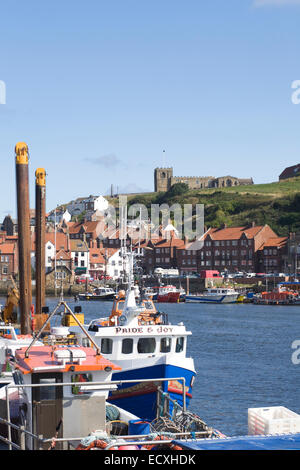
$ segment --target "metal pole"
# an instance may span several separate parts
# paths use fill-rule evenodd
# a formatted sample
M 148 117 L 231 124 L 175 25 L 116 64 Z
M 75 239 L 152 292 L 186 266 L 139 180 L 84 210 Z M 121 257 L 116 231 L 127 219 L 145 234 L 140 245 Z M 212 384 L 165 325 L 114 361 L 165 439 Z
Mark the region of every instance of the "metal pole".
M 35 173 L 36 179 L 36 185 L 35 189 L 36 199 L 36 227 L 35 225 L 36 243 L 35 249 L 36 257 L 36 315 L 42 315 L 42 308 L 45 304 L 45 210 L 46 188 L 45 178 L 46 174 L 45 170 L 42 168 L 38 168 Z
M 10 387 L 6 386 L 6 401 L 7 419 L 8 423 L 10 423 L 11 419 L 10 418 L 10 414 L 9 397 L 9 388 Z M 11 428 L 10 424 L 8 424 L 8 436 L 9 446 L 9 450 L 12 450 L 11 440 Z
M 56 275 L 57 277 L 56 264 L 56 207 L 55 209 L 55 227 L 54 236 L 55 244 L 54 261 L 54 271 L 55 273 L 54 278 L 55 296 L 56 298 L 57 294 L 57 286 L 56 281 L 57 283 Z
M 18 229 L 18 241 L 19 263 L 19 283 L 20 299 L 19 303 L 20 307 L 21 325 L 21 334 L 31 334 L 31 324 L 30 311 L 32 299 L 31 284 L 31 270 L 30 247 L 31 242 L 30 231 L 29 195 L 28 160 L 28 147 L 26 143 L 20 142 L 15 145 L 16 163 L 16 175 L 17 197 Z

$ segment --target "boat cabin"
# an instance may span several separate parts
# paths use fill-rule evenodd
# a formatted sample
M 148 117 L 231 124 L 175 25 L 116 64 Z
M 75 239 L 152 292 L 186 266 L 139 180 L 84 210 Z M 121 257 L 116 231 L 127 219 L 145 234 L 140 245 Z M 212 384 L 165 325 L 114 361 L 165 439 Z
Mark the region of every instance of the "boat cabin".
M 52 438 L 58 433 L 58 437 L 81 437 L 87 435 L 94 429 L 105 431 L 106 405 L 106 399 L 112 387 L 110 383 L 113 371 L 120 370 L 120 368 L 96 352 L 93 348 L 87 347 L 55 345 L 57 346 L 33 346 L 30 350 L 23 348 L 16 351 L 16 369 L 14 373 L 15 384 L 33 385 L 22 389 L 26 399 L 24 422 L 28 431 L 36 435 L 41 435 L 45 438 Z M 34 448 L 36 444 L 29 441 L 28 448 Z M 97 383 L 89 386 L 89 382 Z M 63 448 L 62 444 L 55 447 Z

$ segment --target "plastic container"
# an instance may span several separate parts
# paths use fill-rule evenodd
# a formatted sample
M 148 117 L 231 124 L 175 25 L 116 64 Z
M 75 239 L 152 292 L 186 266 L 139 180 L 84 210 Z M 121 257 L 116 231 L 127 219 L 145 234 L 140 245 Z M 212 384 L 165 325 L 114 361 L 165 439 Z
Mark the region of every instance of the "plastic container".
M 67 327 L 72 326 L 77 326 L 78 324 L 72 316 L 73 315 L 67 314 L 64 317 L 63 321 L 63 325 Z M 74 315 L 79 321 L 82 324 L 84 324 L 84 314 L 82 313 L 80 314 L 78 313 Z
M 130 420 L 129 423 L 128 431 L 129 435 L 143 435 L 150 434 L 150 423 L 146 421 L 136 420 Z
M 270 435 L 281 434 L 296 433 L 300 432 L 300 415 L 282 406 L 274 406 L 276 407 L 260 408 L 252 408 L 248 409 L 248 435 Z

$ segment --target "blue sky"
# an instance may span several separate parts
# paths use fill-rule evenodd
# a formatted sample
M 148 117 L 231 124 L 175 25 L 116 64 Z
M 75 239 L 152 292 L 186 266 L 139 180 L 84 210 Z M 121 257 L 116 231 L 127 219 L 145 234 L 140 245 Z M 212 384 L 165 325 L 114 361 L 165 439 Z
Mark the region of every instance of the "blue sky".
M 256 183 L 276 181 L 284 167 L 300 162 L 300 105 L 291 104 L 292 82 L 300 78 L 300 0 L 104 0 L 25 1 L 10 0 L 0 9 L 0 78 L 6 85 L 6 104 L 0 104 L 0 157 L 1 161 L 0 220 L 8 213 L 16 214 L 14 146 L 17 141 L 26 141 L 30 150 L 31 207 L 34 207 L 34 172 L 37 167 L 45 167 L 47 174 L 47 210 L 77 197 L 92 194 L 106 194 L 112 184 L 122 190 L 153 190 L 153 171 L 156 166 L 171 165 L 178 176 L 200 175 L 252 177 Z

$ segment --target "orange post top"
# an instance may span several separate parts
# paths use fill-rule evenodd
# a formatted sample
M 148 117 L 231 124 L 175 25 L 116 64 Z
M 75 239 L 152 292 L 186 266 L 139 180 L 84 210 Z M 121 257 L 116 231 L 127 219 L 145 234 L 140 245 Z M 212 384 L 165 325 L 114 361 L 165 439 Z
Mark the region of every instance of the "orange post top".
M 28 147 L 26 143 L 24 142 L 18 142 L 15 147 L 16 161 L 17 164 L 28 164 Z
M 74 347 L 48 346 L 33 346 L 29 351 L 29 357 L 25 358 L 26 347 L 18 349 L 15 354 L 16 360 L 16 367 L 24 374 L 28 374 L 36 372 L 44 372 L 53 371 L 68 372 L 72 366 L 72 371 L 78 372 L 89 371 L 102 371 L 108 368 L 111 370 L 121 370 L 121 368 L 105 358 L 101 355 L 97 355 L 95 349 L 88 347 L 82 347 L 78 348 Z M 74 352 L 73 361 L 68 360 L 64 361 L 58 360 L 55 353 L 62 350 Z M 76 350 L 85 353 L 84 359 L 78 362 L 75 355 Z

